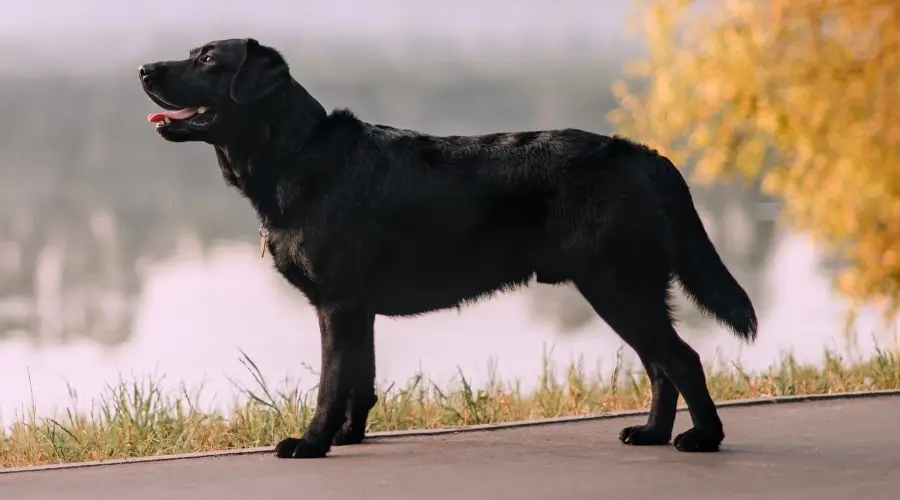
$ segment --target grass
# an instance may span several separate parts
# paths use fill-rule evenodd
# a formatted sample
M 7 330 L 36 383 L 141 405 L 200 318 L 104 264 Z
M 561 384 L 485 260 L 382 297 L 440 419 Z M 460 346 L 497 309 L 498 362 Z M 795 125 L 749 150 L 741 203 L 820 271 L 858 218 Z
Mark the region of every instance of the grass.
M 32 409 L 27 416 L 8 426 L 0 444 L 0 467 L 123 458 L 272 445 L 284 436 L 300 434 L 312 417 L 315 388 L 308 391 L 286 385 L 281 391 L 271 388 L 251 359 L 245 356 L 241 360 L 256 380 L 256 388 L 246 389 L 227 415 L 195 407 L 199 393 L 163 393 L 159 381 L 150 378 L 111 385 L 86 414 L 69 410 L 52 418 L 39 418 Z M 419 374 L 402 387 L 392 386 L 379 388 L 379 402 L 370 414 L 370 431 L 449 427 L 647 408 L 650 395 L 649 381 L 643 371 L 625 369 L 620 352 L 619 361 L 609 377 L 586 373 L 582 362 L 573 363 L 559 371 L 546 359 L 535 390 L 525 391 L 518 382 L 502 382 L 492 373 L 484 387 L 475 388 L 461 372 L 454 386 L 440 389 Z M 725 369 L 707 369 L 708 383 L 713 397 L 719 401 L 755 397 L 852 392 L 861 390 L 900 389 L 900 357 L 896 351 L 878 350 L 872 358 L 848 363 L 829 351 L 819 365 L 800 365 L 789 354 L 766 372 L 747 373 L 735 363 Z

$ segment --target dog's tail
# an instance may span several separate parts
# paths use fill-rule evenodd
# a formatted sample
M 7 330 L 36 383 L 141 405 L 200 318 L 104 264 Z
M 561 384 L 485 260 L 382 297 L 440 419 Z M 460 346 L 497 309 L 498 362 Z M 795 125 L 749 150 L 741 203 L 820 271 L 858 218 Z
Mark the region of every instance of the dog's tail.
M 676 267 L 677 277 L 686 293 L 702 312 L 712 316 L 728 327 L 739 337 L 747 341 L 756 340 L 758 322 L 754 308 L 747 294 L 725 266 L 709 237 L 695 208 L 689 187 L 681 174 L 670 160 L 659 154 L 652 154 L 650 160 L 650 176 L 664 204 L 675 237 L 677 250 Z

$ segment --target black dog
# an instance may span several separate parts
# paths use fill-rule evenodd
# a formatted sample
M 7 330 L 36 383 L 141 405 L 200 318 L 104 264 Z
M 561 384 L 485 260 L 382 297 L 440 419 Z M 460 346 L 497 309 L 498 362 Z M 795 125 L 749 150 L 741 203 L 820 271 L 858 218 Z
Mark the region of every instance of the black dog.
M 699 355 L 676 334 L 670 308 L 670 285 L 677 279 L 699 307 L 749 342 L 756 338 L 757 320 L 748 296 L 722 263 L 699 218 L 684 179 L 668 159 L 637 143 L 574 129 L 440 137 L 360 121 L 348 109 L 328 113 L 293 77 L 280 53 L 251 39 L 214 41 L 190 52 L 188 59 L 147 64 L 140 68 L 140 81 L 149 98 L 167 111 L 149 116 L 160 136 L 171 142 L 200 141 L 213 145 L 224 179 L 250 200 L 262 223 L 260 233 L 278 271 L 307 297 L 318 313 L 322 351 L 321 374 L 315 416 L 302 438 L 285 438 L 276 447 L 277 457 L 324 457 L 332 445 L 362 442 L 368 413 L 375 403 L 374 316 L 413 316 L 453 307 L 529 283 L 574 284 L 598 313 L 638 354 L 652 381 L 652 407 L 647 425 L 625 428 L 618 438 L 631 445 L 660 445 L 670 442 L 679 392 L 688 404 L 694 427 L 673 440 L 678 451 L 717 451 L 725 433 L 707 387 Z

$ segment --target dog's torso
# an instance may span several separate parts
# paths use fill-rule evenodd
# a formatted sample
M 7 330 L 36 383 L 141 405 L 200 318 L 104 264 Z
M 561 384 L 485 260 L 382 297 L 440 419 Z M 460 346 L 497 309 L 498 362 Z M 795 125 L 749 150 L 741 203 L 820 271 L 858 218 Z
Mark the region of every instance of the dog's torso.
M 348 112 L 336 111 L 310 136 L 296 156 L 285 158 L 258 156 L 244 162 L 279 162 L 264 169 L 280 173 L 265 187 L 243 184 L 239 187 L 255 206 L 268 231 L 268 248 L 280 273 L 316 304 L 350 300 L 372 304 L 378 314 L 413 315 L 455 306 L 494 292 L 526 284 L 532 277 L 547 284 L 568 281 L 568 269 L 601 253 L 604 232 L 619 230 L 609 226 L 608 216 L 640 190 L 644 205 L 651 190 L 645 172 L 629 163 L 608 161 L 626 147 L 631 155 L 637 146 L 622 140 L 573 129 L 484 135 L 439 137 L 361 122 Z M 252 167 L 229 165 L 222 172 L 231 169 L 252 176 Z M 654 205 L 642 209 L 651 217 L 661 214 Z

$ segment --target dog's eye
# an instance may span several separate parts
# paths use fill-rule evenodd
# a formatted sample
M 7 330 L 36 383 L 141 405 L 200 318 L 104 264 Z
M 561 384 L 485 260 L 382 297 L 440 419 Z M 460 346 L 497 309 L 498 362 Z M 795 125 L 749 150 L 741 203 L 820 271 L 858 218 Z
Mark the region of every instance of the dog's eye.
M 204 64 L 210 64 L 214 63 L 214 59 L 211 55 L 207 54 L 205 55 L 204 55 L 200 58 L 200 62 Z

